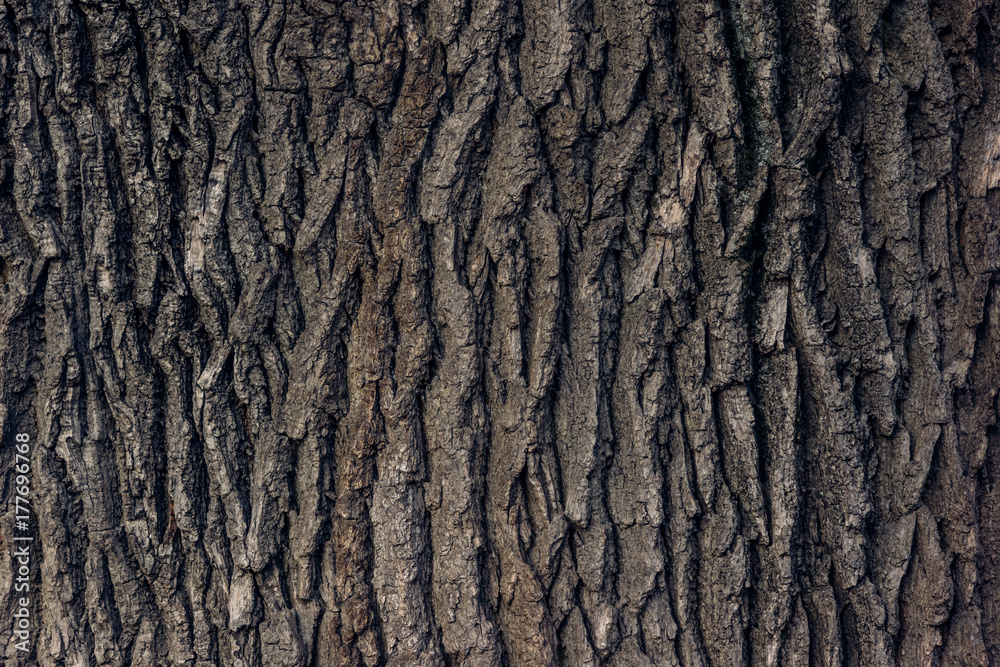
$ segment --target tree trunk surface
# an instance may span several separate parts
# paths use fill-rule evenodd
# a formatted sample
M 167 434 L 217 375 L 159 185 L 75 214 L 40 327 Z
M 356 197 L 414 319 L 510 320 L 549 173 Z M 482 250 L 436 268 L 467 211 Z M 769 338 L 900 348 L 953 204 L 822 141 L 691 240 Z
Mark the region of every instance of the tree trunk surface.
M 6 0 L 0 20 L 0 631 L 4 665 L 479 667 L 1000 666 L 1000 4 L 995 0 L 96 0 Z M 31 521 L 16 518 L 27 484 Z M 18 633 L 22 606 L 30 616 L 26 644 Z

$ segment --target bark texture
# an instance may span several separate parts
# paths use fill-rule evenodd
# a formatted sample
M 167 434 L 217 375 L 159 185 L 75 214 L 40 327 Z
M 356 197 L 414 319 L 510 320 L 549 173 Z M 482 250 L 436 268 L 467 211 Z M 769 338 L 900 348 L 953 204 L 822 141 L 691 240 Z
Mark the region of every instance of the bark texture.
M 0 22 L 0 495 L 0 635 L 6 665 L 486 667 L 1000 666 L 1000 3 L 985 0 L 5 0 Z M 16 566 L 11 557 L 14 434 L 30 433 L 35 536 L 32 654 L 18 653 L 11 638 Z

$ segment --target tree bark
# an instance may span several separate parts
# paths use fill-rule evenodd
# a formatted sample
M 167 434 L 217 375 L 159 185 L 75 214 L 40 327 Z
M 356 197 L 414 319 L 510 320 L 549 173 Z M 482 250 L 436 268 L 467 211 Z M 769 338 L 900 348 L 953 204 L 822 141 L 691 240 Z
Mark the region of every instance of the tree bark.
M 0 533 L 0 639 L 6 665 L 511 667 L 1000 666 L 1000 4 L 994 0 L 249 0 L 7 0 L 0 22 Z M 30 528 L 15 521 L 19 435 L 30 438 Z M 30 592 L 17 592 L 19 536 L 31 535 Z M 16 613 L 26 595 L 31 616 L 28 652 L 18 646 Z

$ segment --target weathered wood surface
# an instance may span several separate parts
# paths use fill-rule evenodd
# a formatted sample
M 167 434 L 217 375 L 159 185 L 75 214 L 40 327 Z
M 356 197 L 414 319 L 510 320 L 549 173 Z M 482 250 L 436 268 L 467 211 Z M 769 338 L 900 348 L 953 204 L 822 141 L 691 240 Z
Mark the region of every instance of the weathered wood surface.
M 13 434 L 30 432 L 37 530 L 32 653 L 22 664 L 172 666 L 649 667 L 1000 665 L 1000 119 L 1000 4 L 991 0 L 439 0 L 104 1 L 8 0 L 0 20 L 0 458 L 1 469 L 0 643 L 11 637 Z M 3 662 L 22 661 L 10 640 Z

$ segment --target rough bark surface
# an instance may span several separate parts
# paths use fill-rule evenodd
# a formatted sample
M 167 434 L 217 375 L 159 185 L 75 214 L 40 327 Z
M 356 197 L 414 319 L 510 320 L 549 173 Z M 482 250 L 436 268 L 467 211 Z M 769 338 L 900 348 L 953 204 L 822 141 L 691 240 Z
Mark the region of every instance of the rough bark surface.
M 1000 665 L 1000 4 L 991 0 L 8 0 L 0 17 L 0 518 L 0 640 L 5 664 L 133 666 L 646 667 Z M 14 648 L 13 445 L 19 432 L 30 433 L 35 540 L 30 656 Z

